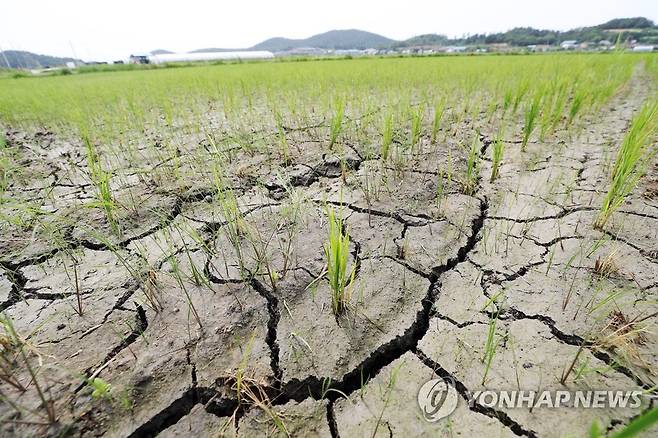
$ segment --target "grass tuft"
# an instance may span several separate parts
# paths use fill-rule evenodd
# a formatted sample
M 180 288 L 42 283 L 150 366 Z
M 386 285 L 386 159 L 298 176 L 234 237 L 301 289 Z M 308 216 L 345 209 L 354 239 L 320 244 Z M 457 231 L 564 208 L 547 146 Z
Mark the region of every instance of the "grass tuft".
M 658 100 L 644 106 L 633 120 L 618 152 L 612 174 L 612 181 L 594 224 L 595 229 L 602 229 L 609 219 L 611 214 L 622 205 L 626 198 L 636 186 L 639 180 L 646 172 L 648 164 L 657 152 L 656 148 L 650 149 L 648 147 L 658 131 Z
M 334 314 L 338 315 L 344 311 L 350 300 L 351 290 L 355 274 L 355 264 L 348 272 L 349 247 L 350 239 L 349 235 L 345 229 L 342 218 L 336 214 L 333 208 L 327 207 L 327 213 L 329 228 L 328 240 L 325 244 L 325 253 L 327 261 L 327 276 L 332 292 L 332 307 Z

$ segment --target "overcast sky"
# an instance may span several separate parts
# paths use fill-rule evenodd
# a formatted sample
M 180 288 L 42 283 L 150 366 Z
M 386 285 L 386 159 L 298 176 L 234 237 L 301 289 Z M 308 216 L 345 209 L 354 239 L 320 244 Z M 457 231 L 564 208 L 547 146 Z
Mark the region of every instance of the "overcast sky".
M 565 30 L 571 28 L 598 24 L 616 17 L 644 16 L 658 22 L 658 0 L 546 0 L 542 1 L 520 0 L 377 0 L 373 1 L 345 0 L 236 0 L 3 0 L 0 6 L 0 48 L 22 50 L 61 56 L 75 56 L 87 60 L 104 60 L 125 59 L 132 53 L 161 49 L 184 51 L 210 47 L 238 48 L 251 46 L 267 38 L 277 36 L 302 38 L 333 29 L 359 28 L 396 39 L 404 39 L 423 33 L 442 33 L 453 37 L 467 34 L 503 31 L 519 26 Z

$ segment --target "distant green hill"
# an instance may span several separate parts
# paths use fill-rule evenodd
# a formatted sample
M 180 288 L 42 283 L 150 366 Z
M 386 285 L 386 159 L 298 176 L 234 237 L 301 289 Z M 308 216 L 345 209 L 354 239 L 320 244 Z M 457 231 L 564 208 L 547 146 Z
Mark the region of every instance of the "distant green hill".
M 402 47 L 425 46 L 435 46 L 446 45 L 452 41 L 445 35 L 433 34 L 425 34 L 423 35 L 418 35 L 406 40 L 395 43 L 392 47 L 397 48 Z
M 396 41 L 377 34 L 354 29 L 348 30 L 335 30 L 315 35 L 305 39 L 271 38 L 260 43 L 252 47 L 251 50 L 283 51 L 298 48 L 310 47 L 326 49 L 356 49 L 379 48 L 389 47 Z
M 0 67 L 19 68 L 33 69 L 60 66 L 66 65 L 67 62 L 82 62 L 73 58 L 66 58 L 37 54 L 25 51 L 19 51 L 10 50 L 6 51 L 0 52 Z
M 575 40 L 579 42 L 598 42 L 602 40 L 607 40 L 614 43 L 620 35 L 622 41 L 633 40 L 646 44 L 658 44 L 658 27 L 652 21 L 642 17 L 622 18 L 611 20 L 601 25 L 574 29 L 566 31 L 540 30 L 528 27 L 516 28 L 502 33 L 473 35 L 467 38 L 454 41 L 463 44 L 481 44 L 504 43 L 514 46 L 523 46 L 537 44 L 548 44 L 555 45 L 566 40 Z
M 611 20 L 601 25 L 597 26 L 602 29 L 635 29 L 650 28 L 655 27 L 654 23 L 650 20 L 644 17 L 636 17 L 632 18 L 620 18 Z
M 620 35 L 623 42 L 628 39 L 647 44 L 658 44 L 658 27 L 649 19 L 641 17 L 633 18 L 618 18 L 597 26 L 585 27 L 566 31 L 542 30 L 529 27 L 518 27 L 505 32 L 489 34 L 478 34 L 463 38 L 449 39 L 442 35 L 431 34 L 418 36 L 396 43 L 395 47 L 408 47 L 430 45 L 480 45 L 502 43 L 523 47 L 529 45 L 547 44 L 557 45 L 566 40 L 575 40 L 579 42 L 597 42 L 607 40 L 614 43 Z
M 258 50 L 278 52 L 302 48 L 317 48 L 330 50 L 351 49 L 386 48 L 396 43 L 396 41 L 374 33 L 352 29 L 347 30 L 334 30 L 319 34 L 303 39 L 292 39 L 280 37 L 271 38 L 264 41 L 249 48 L 236 49 L 218 48 L 207 48 L 195 50 L 189 53 L 206 52 L 218 52 L 248 50 L 246 51 Z

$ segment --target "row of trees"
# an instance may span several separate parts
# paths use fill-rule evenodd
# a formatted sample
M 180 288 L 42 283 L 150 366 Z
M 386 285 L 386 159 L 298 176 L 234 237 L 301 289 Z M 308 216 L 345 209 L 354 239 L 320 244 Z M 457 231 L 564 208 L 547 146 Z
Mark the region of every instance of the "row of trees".
M 614 19 L 597 26 L 579 28 L 563 32 L 559 31 L 535 29 L 530 27 L 523 27 L 515 28 L 506 32 L 490 34 L 476 34 L 462 38 L 450 39 L 443 35 L 430 34 L 418 36 L 397 44 L 393 47 L 403 47 L 427 45 L 471 45 L 505 43 L 514 46 L 521 46 L 545 44 L 557 45 L 566 40 L 575 40 L 581 42 L 598 42 L 605 40 L 615 43 L 620 33 L 622 41 L 633 40 L 647 44 L 658 44 L 658 27 L 650 20 L 642 17 Z

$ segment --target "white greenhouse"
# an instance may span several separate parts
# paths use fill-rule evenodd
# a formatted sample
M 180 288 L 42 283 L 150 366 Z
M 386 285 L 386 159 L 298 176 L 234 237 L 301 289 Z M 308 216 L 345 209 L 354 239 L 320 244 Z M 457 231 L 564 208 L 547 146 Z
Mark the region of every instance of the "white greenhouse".
M 182 62 L 215 61 L 222 60 L 237 60 L 260 59 L 265 59 L 274 58 L 273 52 L 265 51 L 230 51 L 226 52 L 205 52 L 164 54 L 150 55 L 148 58 L 151 63 L 156 64 Z

